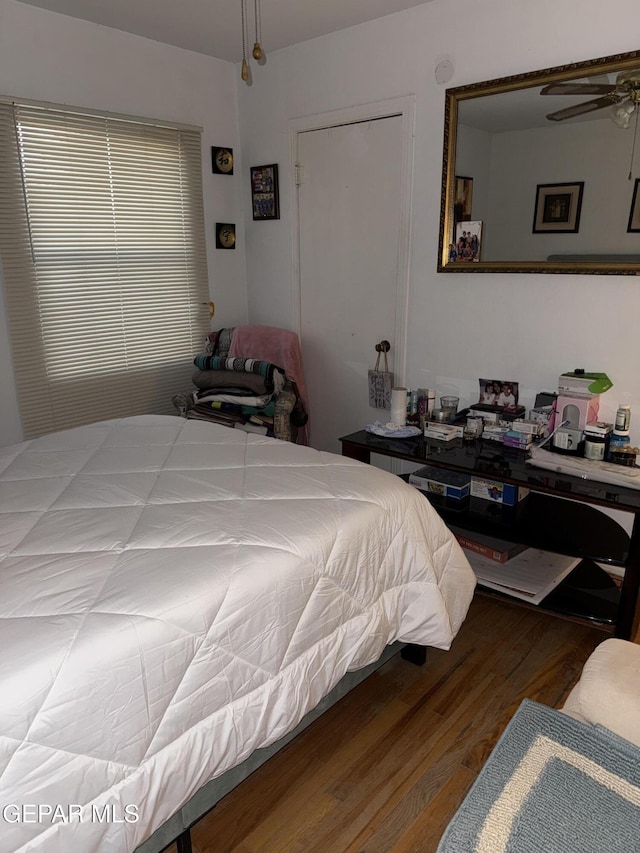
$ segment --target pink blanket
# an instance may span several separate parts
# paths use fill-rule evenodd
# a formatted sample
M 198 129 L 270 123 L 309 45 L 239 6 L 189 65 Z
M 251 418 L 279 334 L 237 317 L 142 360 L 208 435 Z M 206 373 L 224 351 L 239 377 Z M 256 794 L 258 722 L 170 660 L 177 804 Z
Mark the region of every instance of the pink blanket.
M 298 336 L 292 331 L 268 326 L 249 325 L 234 327 L 228 357 L 247 357 L 269 362 L 283 368 L 288 378 L 296 384 L 299 396 L 309 416 L 309 408 L 304 376 L 302 357 Z M 302 444 L 309 444 L 309 420 L 304 428 L 300 428 L 298 442 Z

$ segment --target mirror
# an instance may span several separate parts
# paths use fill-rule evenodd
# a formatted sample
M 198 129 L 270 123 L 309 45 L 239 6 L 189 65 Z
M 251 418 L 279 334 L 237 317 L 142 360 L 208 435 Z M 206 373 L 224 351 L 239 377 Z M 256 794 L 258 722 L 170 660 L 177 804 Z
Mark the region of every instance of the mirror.
M 640 274 L 640 50 L 624 54 L 448 89 L 446 95 L 438 272 L 511 272 Z

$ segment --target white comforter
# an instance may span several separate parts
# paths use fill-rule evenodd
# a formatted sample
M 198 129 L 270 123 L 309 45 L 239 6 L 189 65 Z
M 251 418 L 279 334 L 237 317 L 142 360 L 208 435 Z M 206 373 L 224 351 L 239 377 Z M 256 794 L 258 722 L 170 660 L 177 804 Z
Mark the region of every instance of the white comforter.
M 0 850 L 57 853 L 133 850 L 203 784 L 289 731 L 347 672 L 375 660 L 387 644 L 397 639 L 448 649 L 465 616 L 476 580 L 454 538 L 418 492 L 393 476 L 353 460 L 203 422 L 172 417 L 146 416 L 95 424 L 0 449 Z

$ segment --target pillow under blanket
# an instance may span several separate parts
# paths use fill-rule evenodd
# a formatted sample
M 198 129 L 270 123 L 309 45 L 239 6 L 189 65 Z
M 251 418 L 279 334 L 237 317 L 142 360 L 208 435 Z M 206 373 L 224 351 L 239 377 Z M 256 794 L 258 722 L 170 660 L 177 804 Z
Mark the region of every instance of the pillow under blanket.
M 239 388 L 257 395 L 264 395 L 273 391 L 273 386 L 266 377 L 259 374 L 249 373 L 242 371 L 214 370 L 204 370 L 196 369 L 192 376 L 192 382 L 198 389 L 231 388 Z

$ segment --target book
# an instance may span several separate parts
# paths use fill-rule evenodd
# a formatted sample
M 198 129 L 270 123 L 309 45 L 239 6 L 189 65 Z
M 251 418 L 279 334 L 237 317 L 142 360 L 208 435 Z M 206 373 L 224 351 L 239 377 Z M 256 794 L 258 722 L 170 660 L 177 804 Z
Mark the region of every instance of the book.
M 479 555 L 498 563 L 505 563 L 528 548 L 529 546 L 478 533 L 471 533 L 459 530 L 450 525 L 452 532 L 463 549 Z
M 468 551 L 467 556 L 480 585 L 537 605 L 541 603 L 558 584 L 581 562 L 581 558 L 576 558 L 532 548 L 528 549 L 502 564 L 472 552 Z

